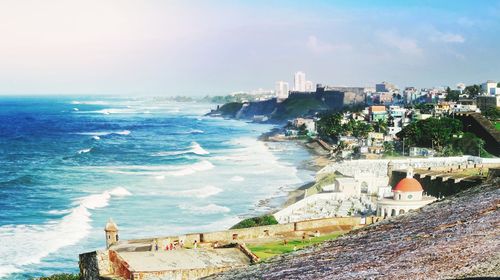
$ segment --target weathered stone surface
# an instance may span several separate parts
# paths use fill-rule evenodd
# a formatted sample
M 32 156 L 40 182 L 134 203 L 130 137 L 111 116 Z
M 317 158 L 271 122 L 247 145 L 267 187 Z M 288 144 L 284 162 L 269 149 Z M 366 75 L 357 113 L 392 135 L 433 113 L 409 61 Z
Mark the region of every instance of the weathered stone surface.
M 470 189 L 412 212 L 353 232 L 339 239 L 310 248 L 275 258 L 268 262 L 242 269 L 230 271 L 210 277 L 209 279 L 445 279 L 461 277 L 500 276 L 500 217 L 498 208 L 500 207 L 500 178 L 491 178 L 490 182 Z

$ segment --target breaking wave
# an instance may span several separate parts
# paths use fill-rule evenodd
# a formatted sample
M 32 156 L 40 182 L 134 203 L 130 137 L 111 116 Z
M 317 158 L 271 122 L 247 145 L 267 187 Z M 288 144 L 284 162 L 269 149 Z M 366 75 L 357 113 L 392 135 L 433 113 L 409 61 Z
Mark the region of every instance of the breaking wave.
M 245 180 L 245 178 L 240 176 L 233 176 L 230 180 L 234 182 L 241 182 Z
M 83 149 L 78 151 L 77 154 L 81 154 L 88 153 L 92 151 L 92 148 L 87 148 L 89 149 Z
M 199 215 L 206 215 L 223 213 L 227 213 L 231 211 L 228 207 L 222 206 L 215 204 L 212 203 L 205 206 L 195 206 L 183 204 L 179 205 L 179 208 L 192 214 Z
M 169 151 L 159 152 L 152 155 L 155 156 L 171 156 L 187 154 L 206 155 L 210 154 L 209 152 L 204 149 L 201 145 L 196 142 L 192 142 L 192 143 L 189 149 L 178 151 Z
M 64 247 L 75 244 L 88 235 L 91 229 L 92 214 L 90 210 L 106 207 L 112 197 L 121 197 L 131 195 L 129 191 L 122 187 L 118 187 L 111 190 L 105 191 L 99 194 L 94 194 L 83 197 L 75 202 L 76 207 L 66 210 L 54 210 L 50 211 L 51 215 L 67 213 L 62 219 L 50 221 L 44 224 L 36 225 L 7 225 L 0 227 L 0 244 L 2 244 L 2 250 L 0 250 L 0 277 L 16 272 L 20 271 L 22 266 L 40 262 L 42 258 Z
M 204 198 L 212 196 L 222 192 L 222 189 L 218 188 L 214 186 L 209 185 L 202 188 L 196 189 L 191 189 L 179 191 L 169 191 L 161 192 L 161 194 L 176 197 L 189 197 Z
M 157 179 L 164 179 L 165 176 L 183 176 L 187 175 L 192 174 L 199 171 L 205 171 L 214 168 L 214 166 L 209 160 L 204 160 L 190 165 L 174 166 L 165 165 L 157 166 L 126 166 L 104 167 L 110 173 L 122 174 L 137 175 L 146 175 L 153 176 Z M 97 169 L 101 167 L 93 167 L 93 169 Z
M 94 139 L 99 140 L 95 138 L 95 137 L 111 135 L 115 134 L 118 135 L 128 135 L 132 132 L 129 130 L 124 130 L 120 131 L 107 131 L 89 132 L 82 132 L 76 133 L 74 134 L 83 135 L 88 135 L 93 136 Z

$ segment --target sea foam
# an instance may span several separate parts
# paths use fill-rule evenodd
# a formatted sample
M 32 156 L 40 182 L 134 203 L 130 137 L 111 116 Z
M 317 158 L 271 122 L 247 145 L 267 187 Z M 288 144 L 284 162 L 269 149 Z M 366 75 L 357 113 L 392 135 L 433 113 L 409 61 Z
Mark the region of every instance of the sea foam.
M 169 151 L 159 152 L 152 155 L 154 156 L 171 156 L 187 154 L 206 155 L 210 154 L 209 152 L 204 149 L 201 145 L 196 142 L 192 142 L 190 147 L 189 148 L 189 149 L 177 151 Z
M 179 208 L 188 212 L 192 214 L 199 215 L 206 215 L 223 213 L 227 213 L 231 211 L 228 207 L 222 206 L 215 204 L 212 203 L 204 206 L 196 206 L 184 204 L 179 205 Z
M 76 153 L 81 154 L 82 154 L 91 152 L 92 148 L 87 148 L 89 149 L 84 149 L 80 150 Z
M 158 193 L 158 194 L 176 197 L 189 197 L 204 198 L 212 196 L 222 192 L 222 189 L 214 186 L 209 185 L 204 187 L 195 189 L 191 189 L 176 191 L 171 191 L 171 190 Z
M 75 207 L 67 210 L 69 213 L 59 220 L 52 220 L 44 224 L 36 225 L 7 225 L 0 227 L 0 243 L 2 247 L 0 251 L 0 278 L 14 272 L 20 271 L 22 266 L 40 262 L 42 258 L 64 247 L 75 244 L 88 235 L 91 229 L 91 210 L 106 207 L 112 197 L 117 197 L 131 195 L 127 190 L 121 187 L 118 187 L 98 194 L 94 194 L 83 197 L 75 201 Z M 58 210 L 61 213 L 66 210 Z
M 94 140 L 96 135 L 98 137 L 100 136 L 104 136 L 116 134 L 117 135 L 128 135 L 132 132 L 129 130 L 123 130 L 119 131 L 105 131 L 87 132 L 79 132 L 74 134 L 82 135 L 86 135 L 93 136 Z M 96 140 L 98 140 L 97 138 Z

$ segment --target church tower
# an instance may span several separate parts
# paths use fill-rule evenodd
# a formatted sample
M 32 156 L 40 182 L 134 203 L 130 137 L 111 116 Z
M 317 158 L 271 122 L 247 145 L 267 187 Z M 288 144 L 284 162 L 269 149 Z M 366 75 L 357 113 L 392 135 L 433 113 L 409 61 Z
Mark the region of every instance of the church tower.
M 108 248 L 117 242 L 118 242 L 119 239 L 118 234 L 118 228 L 117 226 L 111 218 L 110 218 L 106 224 L 104 231 L 105 231 L 106 241 L 106 248 Z

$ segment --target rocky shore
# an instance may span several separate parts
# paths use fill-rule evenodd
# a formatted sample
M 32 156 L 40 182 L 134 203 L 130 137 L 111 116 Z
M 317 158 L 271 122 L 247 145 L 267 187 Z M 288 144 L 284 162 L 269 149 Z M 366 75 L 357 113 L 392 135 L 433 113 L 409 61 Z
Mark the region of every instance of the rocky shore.
M 500 201 L 500 179 L 497 175 L 488 182 L 414 211 L 353 232 L 339 239 L 275 258 L 265 263 L 213 276 L 208 279 L 444 279 L 478 277 L 500 277 L 500 217 L 499 213 Z

